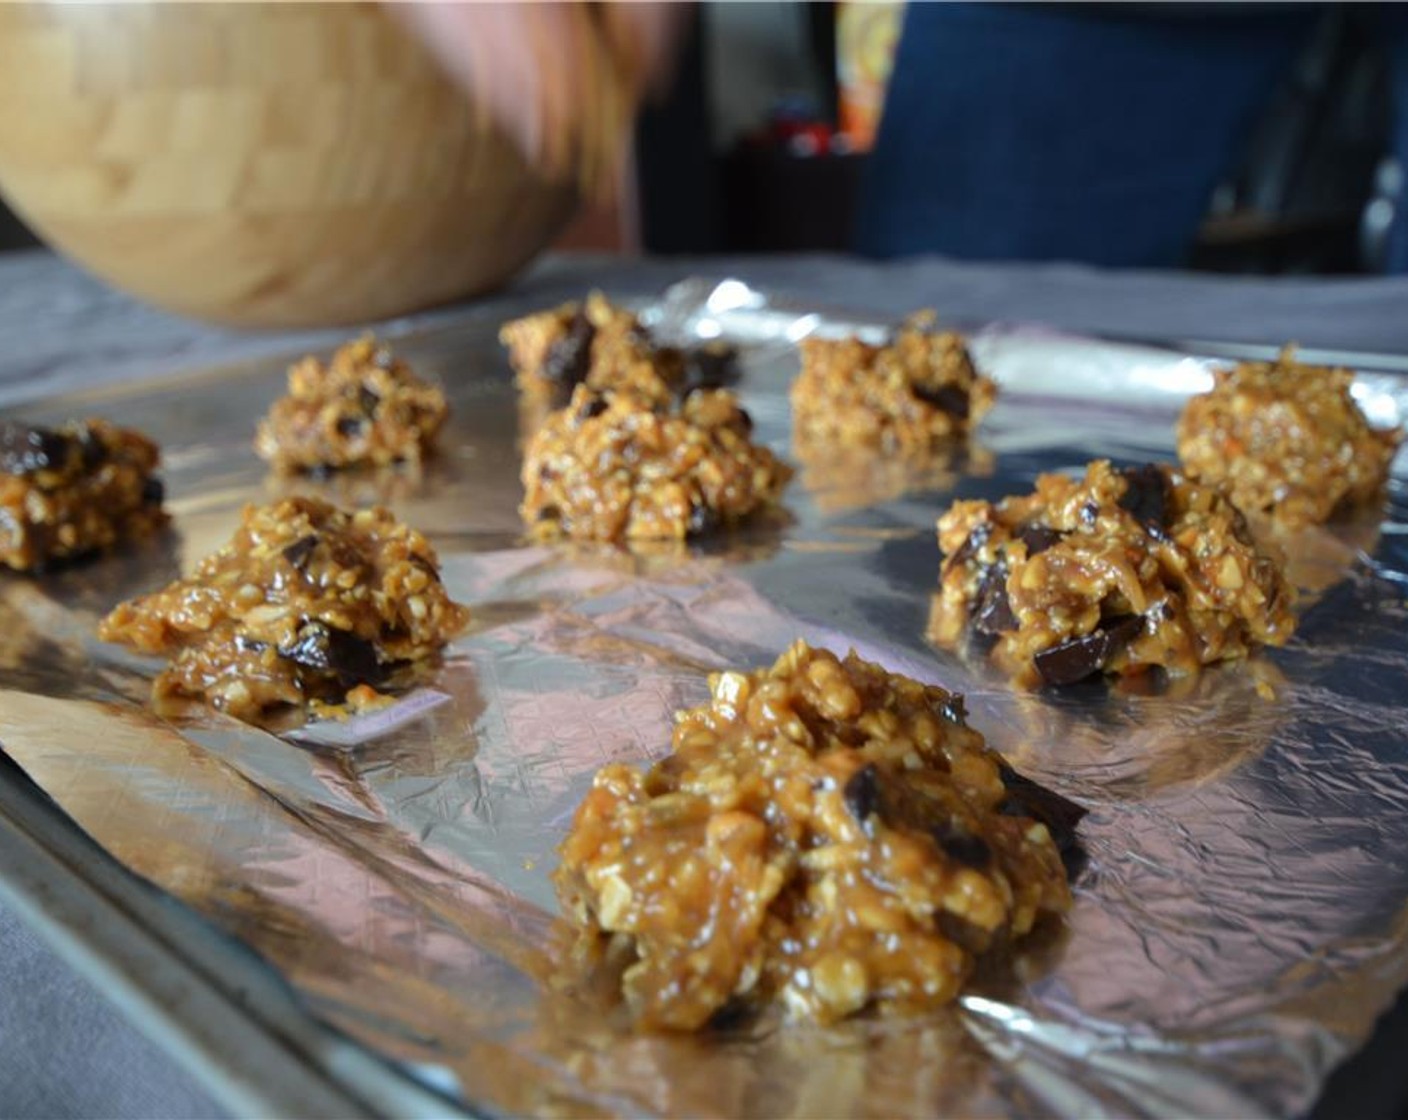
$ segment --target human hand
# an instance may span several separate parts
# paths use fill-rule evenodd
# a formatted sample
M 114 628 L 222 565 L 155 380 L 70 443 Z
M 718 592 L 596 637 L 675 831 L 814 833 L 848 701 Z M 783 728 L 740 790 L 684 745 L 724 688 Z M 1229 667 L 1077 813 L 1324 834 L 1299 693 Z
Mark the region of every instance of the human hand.
M 574 176 L 586 191 L 599 197 L 614 189 L 636 107 L 644 95 L 659 88 L 669 76 L 674 47 L 688 9 L 686 3 L 587 3 L 558 0 L 540 3 L 462 3 L 420 0 L 390 7 L 434 53 L 453 78 L 465 87 L 533 162 L 552 175 Z

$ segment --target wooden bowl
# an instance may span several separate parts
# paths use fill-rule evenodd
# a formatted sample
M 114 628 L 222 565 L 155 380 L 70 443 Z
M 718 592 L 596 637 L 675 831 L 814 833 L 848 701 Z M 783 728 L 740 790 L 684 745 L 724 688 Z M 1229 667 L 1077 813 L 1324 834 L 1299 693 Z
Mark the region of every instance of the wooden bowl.
M 344 4 L 150 3 L 0 5 L 0 192 L 46 241 L 120 288 L 172 311 L 231 324 L 267 326 L 329 325 L 381 318 L 486 291 L 504 283 L 560 229 L 575 202 L 572 185 L 541 178 L 380 6 Z

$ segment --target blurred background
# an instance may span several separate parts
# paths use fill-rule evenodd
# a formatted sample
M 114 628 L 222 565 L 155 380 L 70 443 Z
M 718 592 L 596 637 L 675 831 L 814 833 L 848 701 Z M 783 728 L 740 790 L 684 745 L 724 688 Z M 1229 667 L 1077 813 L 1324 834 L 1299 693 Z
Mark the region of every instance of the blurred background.
M 622 240 L 617 247 L 659 252 L 842 250 L 851 247 L 858 184 L 882 112 L 885 88 L 903 17 L 904 3 L 702 3 L 696 14 L 697 28 L 668 101 L 645 113 L 638 132 L 639 225 L 637 246 Z M 1388 69 L 1382 42 L 1364 8 L 1348 5 L 1326 10 L 1249 136 L 1241 158 L 1214 192 L 1186 265 L 1192 269 L 1251 273 L 1372 273 L 1381 271 L 1403 171 L 1391 157 Z
M 670 94 L 644 112 L 637 127 L 634 175 L 624 202 L 582 213 L 556 243 L 558 247 L 653 253 L 757 252 L 849 249 L 858 187 L 882 108 L 889 67 L 903 16 L 903 3 L 705 3 L 692 10 L 693 29 Z M 1381 270 L 1404 170 L 1388 155 L 1390 121 L 1386 58 L 1371 25 L 1353 5 L 1327 9 L 1253 131 L 1236 166 L 1214 192 L 1185 265 L 1193 269 L 1247 273 L 1373 273 Z M 7 209 L 0 208 L 0 249 L 36 245 L 34 235 Z

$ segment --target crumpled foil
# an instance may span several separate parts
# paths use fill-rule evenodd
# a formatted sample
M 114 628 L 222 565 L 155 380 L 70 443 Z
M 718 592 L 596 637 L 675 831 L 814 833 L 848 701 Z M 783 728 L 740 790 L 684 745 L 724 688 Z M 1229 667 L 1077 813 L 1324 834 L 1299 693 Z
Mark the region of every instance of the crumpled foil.
M 1288 543 L 1303 593 L 1300 630 L 1288 647 L 1159 693 L 1095 687 L 1027 694 L 928 645 L 922 636 L 939 566 L 933 522 L 950 500 L 1027 491 L 1035 474 L 1109 456 L 1123 462 L 1172 457 L 1172 424 L 1184 397 L 1209 383 L 1208 363 L 1173 353 L 1028 330 L 979 330 L 973 349 L 1003 392 L 970 453 L 915 475 L 886 462 L 804 462 L 786 500 L 792 521 L 708 546 L 629 551 L 600 547 L 523 547 L 516 512 L 522 416 L 490 322 L 402 338 L 397 349 L 447 386 L 455 409 L 443 456 L 420 473 L 272 481 L 248 448 L 254 420 L 282 389 L 282 369 L 266 362 L 152 386 L 56 398 L 26 413 L 37 421 L 94 413 L 144 428 L 165 446 L 173 533 L 134 552 L 40 578 L 0 580 L 0 744 L 107 851 L 254 947 L 289 979 L 316 1015 L 487 1113 L 819 1116 L 1288 1114 L 1307 1108 L 1333 1065 L 1356 1047 L 1408 975 L 1408 492 L 1401 455 L 1385 519 L 1308 532 Z M 1081 829 L 1089 856 L 1066 932 L 1016 975 L 976 986 L 957 1005 L 923 1017 L 814 1027 L 767 1020 L 722 1036 L 631 1035 L 562 988 L 562 934 L 549 877 L 573 809 L 605 761 L 647 762 L 667 751 L 673 710 L 703 701 L 708 670 L 766 664 L 799 635 L 967 694 L 971 722 L 1022 771 L 1091 808 Z M 165 724 L 145 706 L 155 663 L 96 641 L 94 623 L 117 600 L 159 586 L 227 538 L 244 500 L 267 500 L 295 488 L 347 502 L 385 501 L 437 544 L 451 590 L 475 615 L 430 687 L 448 700 L 414 706 L 357 745 L 319 746 L 265 733 L 213 713 Z M 662 335 L 733 338 L 747 345 L 743 397 L 762 440 L 788 454 L 787 386 L 797 367 L 792 343 L 808 331 L 887 330 L 839 311 L 787 305 L 737 283 L 687 282 L 647 311 Z M 1408 383 L 1367 374 L 1356 389 L 1376 423 L 1408 416 Z

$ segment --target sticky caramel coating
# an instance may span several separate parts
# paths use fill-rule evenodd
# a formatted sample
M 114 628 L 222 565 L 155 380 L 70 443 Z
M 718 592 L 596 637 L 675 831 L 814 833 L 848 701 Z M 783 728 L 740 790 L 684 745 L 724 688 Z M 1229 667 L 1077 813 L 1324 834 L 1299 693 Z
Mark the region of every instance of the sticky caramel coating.
M 1322 523 L 1335 515 L 1379 500 L 1403 431 L 1371 429 L 1350 393 L 1354 375 L 1349 369 L 1313 366 L 1296 362 L 1290 346 L 1272 363 L 1250 362 L 1216 372 L 1213 390 L 1190 399 L 1177 425 L 1178 454 L 1190 479 L 1221 487 L 1246 514 L 1264 514 L 1290 527 Z
M 1103 460 L 1090 463 L 1082 480 L 1051 473 L 1038 477 L 1034 494 L 993 502 L 958 501 L 938 521 L 939 546 L 945 557 L 931 617 L 930 637 L 945 647 L 991 643 L 991 659 L 1023 685 L 1066 684 L 1097 673 L 1135 675 L 1158 665 L 1172 674 L 1187 674 L 1216 661 L 1245 657 L 1260 644 L 1282 645 L 1294 631 L 1293 594 L 1277 558 L 1258 549 L 1241 514 L 1215 488 L 1192 483 L 1169 466 L 1155 465 L 1119 471 Z
M 795 440 L 799 446 L 870 448 L 912 459 L 964 440 L 995 401 L 996 385 L 976 372 L 962 335 L 931 330 L 931 313 L 910 318 L 886 346 L 872 346 L 854 337 L 838 340 L 807 338 L 800 343 L 802 369 L 791 390 Z
M 156 445 L 138 432 L 92 418 L 51 429 L 8 421 L 0 422 L 0 563 L 19 571 L 31 572 L 97 553 L 109 551 L 123 543 L 147 537 L 168 521 L 162 508 L 163 488 L 154 473 L 160 459 Z
M 238 718 L 255 723 L 287 705 L 325 712 L 325 705 L 367 706 L 379 700 L 375 688 L 394 672 L 426 661 L 468 623 L 468 609 L 450 600 L 439 576 L 436 554 L 425 538 L 379 507 L 348 513 L 317 499 L 294 496 L 266 506 L 246 506 L 239 529 L 227 545 L 202 560 L 193 575 L 152 594 L 120 604 L 100 623 L 99 636 L 145 652 L 172 655 L 172 663 L 153 682 L 153 703 L 162 711 L 183 698 L 200 698 Z
M 566 407 L 552 414 L 528 445 L 522 470 L 525 498 L 520 511 L 531 532 L 541 538 L 567 537 L 611 541 L 634 539 L 682 539 L 734 525 L 776 504 L 792 472 L 767 449 L 751 441 L 751 419 L 727 390 L 697 390 L 674 405 L 624 391 L 597 392 L 580 384 Z
M 288 369 L 288 395 L 276 401 L 258 426 L 254 450 L 281 473 L 387 465 L 402 461 L 418 463 L 427 455 L 449 411 L 443 392 L 420 379 L 384 345 L 369 335 L 340 347 L 326 364 L 314 356 L 306 356 Z
M 1066 912 L 1072 903 L 1061 855 L 1046 825 L 1024 814 L 1007 789 L 1008 771 L 978 733 L 965 725 L 961 698 L 849 655 L 844 660 L 799 641 L 769 669 L 713 674 L 708 704 L 677 714 L 672 753 L 644 774 L 620 763 L 603 767 L 576 815 L 554 877 L 563 906 L 586 938 L 606 941 L 629 963 L 621 975 L 622 997 L 639 1025 L 652 1028 L 699 1029 L 719 1013 L 778 1001 L 790 1017 L 828 1022 L 871 1008 L 892 1012 L 932 1008 L 955 998 L 978 958 L 1029 933 L 1040 915 Z

